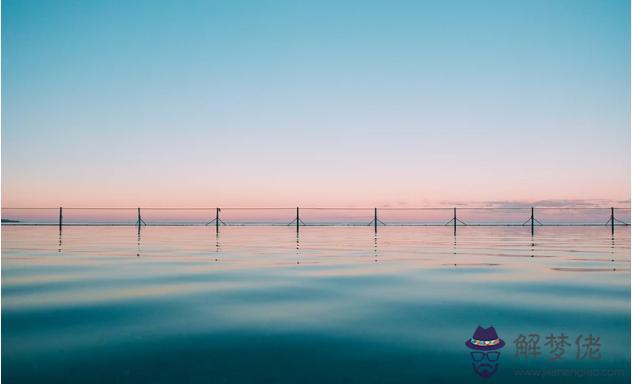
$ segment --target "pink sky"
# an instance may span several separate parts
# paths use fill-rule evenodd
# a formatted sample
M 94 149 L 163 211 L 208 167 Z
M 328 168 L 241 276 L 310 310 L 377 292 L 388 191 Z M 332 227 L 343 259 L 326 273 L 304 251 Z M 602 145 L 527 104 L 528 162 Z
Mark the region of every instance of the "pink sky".
M 82 17 L 69 17 L 70 4 L 55 2 L 32 3 L 15 1 L 3 12 L 2 65 L 2 205 L 7 206 L 346 206 L 422 206 L 468 204 L 509 201 L 528 205 L 543 201 L 573 202 L 598 201 L 600 205 L 627 205 L 630 198 L 630 41 L 629 3 L 599 2 L 574 6 L 556 2 L 513 2 L 504 6 L 466 2 L 456 7 L 444 2 L 410 2 L 394 8 L 387 2 L 359 2 L 357 7 L 342 8 L 320 3 L 288 10 L 281 3 L 255 4 L 237 9 L 228 2 L 114 4 L 110 2 L 80 2 Z M 127 17 L 112 20 L 111 13 Z

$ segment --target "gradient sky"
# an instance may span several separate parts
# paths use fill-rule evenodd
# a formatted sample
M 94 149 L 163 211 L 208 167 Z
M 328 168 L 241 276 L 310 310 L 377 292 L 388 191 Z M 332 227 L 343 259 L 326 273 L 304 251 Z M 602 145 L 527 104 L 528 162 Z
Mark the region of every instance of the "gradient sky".
M 5 206 L 156 206 L 433 205 L 445 202 L 630 200 L 630 11 L 628 1 L 535 0 L 525 1 L 131 1 L 3 0 L 2 5 L 2 201 Z

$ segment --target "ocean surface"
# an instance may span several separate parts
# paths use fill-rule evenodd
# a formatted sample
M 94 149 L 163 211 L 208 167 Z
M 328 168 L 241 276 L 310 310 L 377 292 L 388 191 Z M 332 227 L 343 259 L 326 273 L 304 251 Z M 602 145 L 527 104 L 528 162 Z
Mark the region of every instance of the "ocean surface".
M 56 227 L 2 226 L 2 378 L 4 383 L 403 383 L 467 383 L 484 382 L 529 383 L 630 383 L 630 229 L 618 226 L 613 239 L 609 227 L 537 227 L 533 238 L 528 227 L 459 227 L 455 237 L 452 228 L 380 227 L 376 236 L 372 227 L 304 227 L 298 235 L 294 227 L 222 227 L 217 235 L 214 227 L 143 227 L 139 233 L 134 227 L 65 227 L 61 233 Z M 465 344 L 477 327 L 493 327 L 504 344 L 492 365 L 496 371 L 485 380 L 476 373 L 472 352 Z

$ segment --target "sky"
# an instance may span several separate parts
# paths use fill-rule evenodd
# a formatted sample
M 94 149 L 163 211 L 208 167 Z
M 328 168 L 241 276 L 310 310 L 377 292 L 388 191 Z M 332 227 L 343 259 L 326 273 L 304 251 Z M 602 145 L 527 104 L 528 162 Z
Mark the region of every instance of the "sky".
M 4 207 L 112 206 L 425 206 L 451 204 L 630 204 L 630 8 L 627 1 L 566 0 L 498 1 L 231 1 L 3 0 L 2 5 L 2 203 Z

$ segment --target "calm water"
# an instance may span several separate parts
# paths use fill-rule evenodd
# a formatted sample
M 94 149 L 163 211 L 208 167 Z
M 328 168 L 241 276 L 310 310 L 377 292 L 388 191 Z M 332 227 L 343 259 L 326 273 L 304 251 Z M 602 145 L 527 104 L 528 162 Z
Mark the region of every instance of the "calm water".
M 460 228 L 455 241 L 450 228 L 382 228 L 376 237 L 370 228 L 303 228 L 299 237 L 293 228 L 227 227 L 217 237 L 213 229 L 201 227 L 147 227 L 139 234 L 131 227 L 66 227 L 61 235 L 55 227 L 2 227 L 2 378 L 6 383 L 41 382 L 85 383 L 90 382 L 283 382 L 287 383 L 372 382 L 611 382 L 630 383 L 630 229 L 618 228 L 614 241 L 608 228 L 537 228 L 533 241 L 527 228 Z M 495 376 L 485 381 L 474 373 L 469 349 L 464 344 L 478 326 L 494 326 L 504 343 Z M 564 333 L 569 338 L 556 351 L 545 337 Z M 553 350 L 561 359 L 551 361 Z

